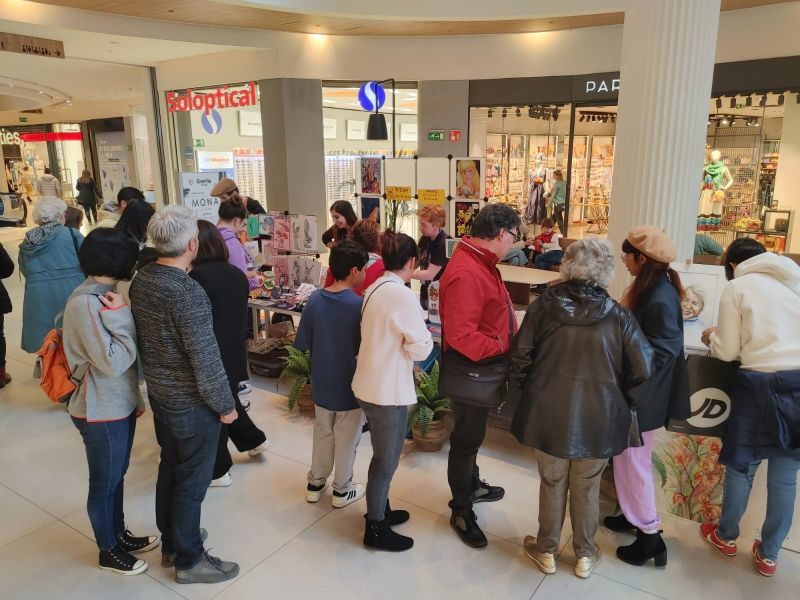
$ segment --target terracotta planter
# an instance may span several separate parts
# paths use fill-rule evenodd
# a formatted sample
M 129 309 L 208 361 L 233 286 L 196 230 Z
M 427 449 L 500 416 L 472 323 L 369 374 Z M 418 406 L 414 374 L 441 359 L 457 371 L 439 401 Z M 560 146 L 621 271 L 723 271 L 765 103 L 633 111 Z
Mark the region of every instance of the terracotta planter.
M 436 420 L 430 424 L 427 434 L 423 436 L 418 425 L 412 426 L 412 432 L 413 438 L 420 450 L 428 452 L 432 452 L 440 450 L 449 435 L 450 431 L 447 423 L 443 420 Z
M 307 383 L 302 389 L 300 393 L 298 398 L 297 403 L 298 408 L 302 411 L 314 413 L 314 403 L 312 398 L 311 385 Z

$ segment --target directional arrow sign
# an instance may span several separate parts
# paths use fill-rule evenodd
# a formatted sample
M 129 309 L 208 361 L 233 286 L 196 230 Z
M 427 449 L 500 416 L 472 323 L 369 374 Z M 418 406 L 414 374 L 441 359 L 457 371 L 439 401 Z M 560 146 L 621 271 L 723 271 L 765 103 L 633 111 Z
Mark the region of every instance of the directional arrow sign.
M 63 42 L 61 41 L 0 32 L 0 51 L 14 52 L 24 54 L 64 59 L 65 57 Z

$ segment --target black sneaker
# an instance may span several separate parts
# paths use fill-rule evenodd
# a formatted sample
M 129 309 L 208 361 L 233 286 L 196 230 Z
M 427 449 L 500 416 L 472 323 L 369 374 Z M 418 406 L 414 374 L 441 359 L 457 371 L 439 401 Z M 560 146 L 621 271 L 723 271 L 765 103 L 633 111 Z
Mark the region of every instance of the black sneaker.
M 124 533 L 119 536 L 118 543 L 119 547 L 128 552 L 131 553 L 145 552 L 157 547 L 160 543 L 157 536 L 147 536 L 139 537 L 133 536 L 131 532 L 126 529 Z
M 482 548 L 488 545 L 487 538 L 477 524 L 477 518 L 473 510 L 463 514 L 452 514 L 450 521 L 451 527 L 456 531 L 463 542 L 469 546 L 475 548 Z
M 99 567 L 103 570 L 109 571 L 123 575 L 136 575 L 142 573 L 148 569 L 148 562 L 134 557 L 118 545 L 110 551 L 100 551 L 99 556 Z
M 485 480 L 480 480 L 480 487 L 473 492 L 472 499 L 473 504 L 481 502 L 492 502 L 497 501 L 503 498 L 505 494 L 505 491 L 503 487 L 489 485 Z

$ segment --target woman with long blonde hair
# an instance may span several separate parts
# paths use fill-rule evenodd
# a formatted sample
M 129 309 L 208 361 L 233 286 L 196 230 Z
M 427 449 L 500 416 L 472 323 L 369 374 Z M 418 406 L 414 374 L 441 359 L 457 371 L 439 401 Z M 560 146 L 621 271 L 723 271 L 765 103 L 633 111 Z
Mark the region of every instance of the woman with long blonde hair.
M 97 223 L 97 206 L 102 197 L 93 178 L 88 170 L 84 169 L 81 176 L 76 183 L 76 187 L 78 194 L 76 201 L 83 209 L 90 225 Z

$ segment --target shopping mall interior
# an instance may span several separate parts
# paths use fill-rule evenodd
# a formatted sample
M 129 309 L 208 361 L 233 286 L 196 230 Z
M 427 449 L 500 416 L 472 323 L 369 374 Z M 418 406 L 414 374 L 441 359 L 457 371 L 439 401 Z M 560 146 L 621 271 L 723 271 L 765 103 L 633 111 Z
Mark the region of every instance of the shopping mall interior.
M 362 543 L 367 501 L 333 509 L 329 490 L 318 503 L 307 502 L 306 487 L 316 423 L 313 411 L 287 407 L 290 385 L 261 359 L 292 338 L 301 317 L 295 290 L 304 283 L 322 288 L 329 254 L 320 237 L 334 225 L 331 206 L 348 202 L 356 215 L 417 238 L 423 235 L 416 212 L 425 205 L 444 208 L 447 236 L 461 239 L 480 208 L 500 202 L 520 214 L 528 237 L 541 233 L 541 218 L 551 214 L 556 179 L 564 180 L 562 241 L 608 238 L 618 255 L 630 228 L 652 224 L 668 233 L 677 251 L 672 265 L 685 281 L 707 285 L 700 321 L 715 325 L 726 276 L 719 257 L 696 252 L 701 237 L 724 250 L 741 237 L 759 241 L 768 251 L 800 262 L 800 200 L 792 173 L 800 173 L 800 0 L 497 0 L 493 2 L 367 2 L 363 0 L 138 0 L 0 0 L 0 222 L 0 243 L 17 267 L 3 282 L 14 309 L 3 317 L 9 383 L 0 389 L 0 596 L 8 598 L 313 598 L 350 598 L 375 593 L 384 598 L 708 598 L 797 597 L 800 575 L 800 507 L 782 547 L 774 578 L 757 574 L 749 546 L 760 537 L 767 504 L 767 469 L 759 469 L 741 526 L 740 554 L 725 557 L 699 535 L 699 525 L 720 518 L 723 484 L 718 456 L 719 422 L 694 420 L 690 434 L 662 428 L 655 433 L 652 476 L 669 566 L 629 566 L 614 551 L 636 538 L 599 526 L 595 543 L 601 560 L 589 580 L 575 578 L 572 524 L 567 516 L 556 557 L 557 573 L 545 575 L 526 554 L 524 538 L 537 533 L 541 478 L 534 449 L 520 444 L 509 431 L 514 407 L 493 409 L 478 457 L 481 478 L 506 489 L 502 501 L 476 504 L 475 514 L 490 543 L 479 550 L 463 544 L 450 525 L 447 438 L 433 451 L 409 432 L 389 493 L 393 508 L 409 510 L 411 520 L 397 530 L 414 538 L 414 549 L 396 554 L 367 550 Z M 101 219 L 115 213 L 120 189 L 134 186 L 155 210 L 180 203 L 215 224 L 221 200 L 210 190 L 227 176 L 268 215 L 249 217 L 243 239 L 248 259 L 260 278 L 248 308 L 249 417 L 266 433 L 270 448 L 254 457 L 230 444 L 232 486 L 208 488 L 200 520 L 214 554 L 239 563 L 239 576 L 222 583 L 181 585 L 156 548 L 140 556 L 150 565 L 142 575 L 125 578 L 98 568 L 98 547 L 87 510 L 87 451 L 63 404 L 51 403 L 33 372 L 38 356 L 22 349 L 23 307 L 30 304 L 18 247 L 35 228 L 34 209 L 45 197 L 46 170 L 58 179 L 66 206 L 81 208 L 76 185 L 86 170 L 95 181 Z M 150 409 L 138 421 L 124 492 L 126 526 L 138 535 L 157 535 L 155 504 L 160 452 Z M 519 316 L 557 275 L 530 265 L 501 271 Z M 353 480 L 366 485 L 373 448 L 367 429 L 357 446 Z M 600 520 L 619 509 L 611 470 L 602 475 Z M 609 293 L 618 300 L 631 281 L 620 263 Z M 700 356 L 708 352 L 695 325 L 695 339 L 686 334 L 685 353 Z M 790 334 L 800 338 L 800 320 L 785 323 Z M 273 331 L 280 314 L 289 320 L 280 335 Z M 94 226 L 85 219 L 79 233 L 88 236 Z M 441 327 L 428 308 L 435 338 Z

